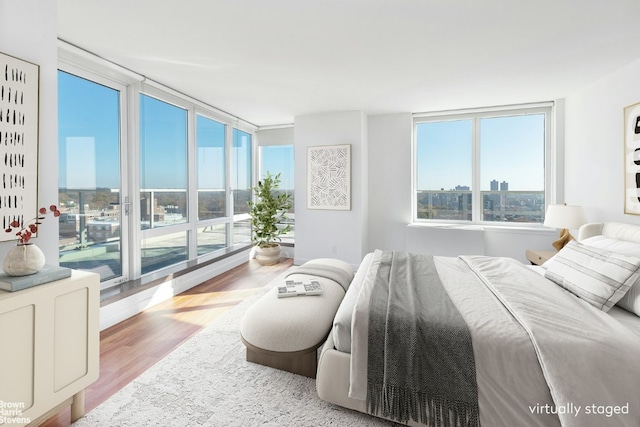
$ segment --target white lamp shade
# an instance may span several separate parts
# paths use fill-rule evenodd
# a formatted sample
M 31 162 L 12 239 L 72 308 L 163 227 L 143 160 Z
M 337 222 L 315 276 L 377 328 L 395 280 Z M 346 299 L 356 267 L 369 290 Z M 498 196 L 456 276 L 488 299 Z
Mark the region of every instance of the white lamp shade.
M 583 208 L 581 206 L 569 205 L 549 205 L 545 215 L 544 226 L 565 229 L 576 229 L 586 223 L 586 219 Z

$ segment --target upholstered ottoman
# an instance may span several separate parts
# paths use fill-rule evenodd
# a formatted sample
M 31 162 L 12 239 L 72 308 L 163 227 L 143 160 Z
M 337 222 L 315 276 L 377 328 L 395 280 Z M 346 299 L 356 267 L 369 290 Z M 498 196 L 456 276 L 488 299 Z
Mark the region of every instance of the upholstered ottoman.
M 292 269 L 285 279 L 305 282 L 316 279 L 321 284 L 324 290 L 321 295 L 307 295 L 281 298 L 277 296 L 278 286 L 271 289 L 247 310 L 241 322 L 241 333 L 242 339 L 247 348 L 246 356 L 248 361 L 315 378 L 317 367 L 317 349 L 326 339 L 331 329 L 335 314 L 354 275 L 352 267 L 346 262 L 335 259 L 315 259 Z

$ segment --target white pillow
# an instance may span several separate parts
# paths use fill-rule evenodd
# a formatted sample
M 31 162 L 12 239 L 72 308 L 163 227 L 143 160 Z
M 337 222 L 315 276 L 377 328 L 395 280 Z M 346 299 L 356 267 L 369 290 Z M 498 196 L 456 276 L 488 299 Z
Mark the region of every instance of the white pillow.
M 604 249 L 621 254 L 640 257 L 640 243 L 626 241 L 599 235 L 585 239 L 580 242 L 586 245 Z M 632 284 L 630 290 L 615 304 L 639 316 L 640 316 L 640 279 Z
M 571 241 L 557 254 L 543 265 L 546 269 L 545 277 L 549 279 L 598 308 L 606 312 L 627 293 L 630 288 L 640 277 L 640 257 L 629 256 L 582 244 L 575 241 Z
M 640 257 L 640 243 L 621 240 L 600 235 L 598 235 L 579 241 L 585 245 L 594 247 L 625 255 Z
M 616 304 L 620 307 L 630 312 L 640 316 L 640 285 L 637 281 L 629 290 Z

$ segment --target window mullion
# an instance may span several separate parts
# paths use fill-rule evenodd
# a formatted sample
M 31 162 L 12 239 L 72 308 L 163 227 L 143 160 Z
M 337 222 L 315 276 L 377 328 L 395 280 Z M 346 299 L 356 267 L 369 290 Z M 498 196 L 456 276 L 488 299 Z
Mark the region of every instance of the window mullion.
M 198 213 L 197 180 L 196 140 L 196 113 L 193 106 L 187 110 L 187 221 L 190 226 L 187 235 L 187 259 L 193 259 L 197 258 L 197 221 Z
M 131 277 L 136 279 L 141 277 L 141 242 L 143 237 L 141 227 L 141 214 L 139 205 L 141 184 L 140 169 L 140 97 L 141 85 L 138 83 L 131 86 L 127 94 L 128 102 L 128 112 L 127 116 L 128 130 L 128 142 L 127 146 L 128 154 L 128 173 L 131 204 L 129 218 L 129 258 Z
M 225 173 L 226 209 L 226 217 L 230 219 L 227 225 L 227 247 L 233 246 L 234 242 L 234 234 L 233 207 L 234 199 L 232 185 L 232 174 L 234 157 L 233 146 L 233 139 L 234 129 L 232 124 L 228 124 L 225 129 L 225 160 L 226 164 Z
M 482 219 L 482 204 L 480 170 L 480 120 L 477 116 L 473 118 L 472 135 L 472 212 L 472 223 L 479 223 Z

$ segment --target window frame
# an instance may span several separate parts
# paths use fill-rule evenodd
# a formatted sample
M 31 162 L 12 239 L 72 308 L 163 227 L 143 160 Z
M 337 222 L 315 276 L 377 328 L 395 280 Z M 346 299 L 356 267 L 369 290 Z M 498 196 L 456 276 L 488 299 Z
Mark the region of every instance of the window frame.
M 439 224 L 468 226 L 473 225 L 487 227 L 532 228 L 542 228 L 542 223 L 526 222 L 509 222 L 487 221 L 482 220 L 483 207 L 480 174 L 481 151 L 480 130 L 480 119 L 507 117 L 538 114 L 543 114 L 545 119 L 544 144 L 544 198 L 545 212 L 547 205 L 555 203 L 559 193 L 558 189 L 561 185 L 557 166 L 556 107 L 556 102 L 550 101 L 532 104 L 524 104 L 460 110 L 451 110 L 438 112 L 414 114 L 412 126 L 412 194 L 411 199 L 412 223 L 423 225 L 435 225 Z M 472 200 L 472 217 L 471 221 L 461 220 L 430 219 L 418 218 L 417 213 L 418 160 L 417 155 L 417 126 L 422 123 L 450 121 L 456 120 L 472 120 L 471 146 L 472 180 L 471 186 Z
M 121 193 L 120 198 L 120 207 L 123 211 L 120 218 L 121 258 L 121 275 L 101 281 L 100 286 L 101 290 L 116 286 L 130 280 L 132 268 L 131 260 L 132 247 L 128 244 L 132 234 L 130 216 L 128 212 L 131 205 L 130 176 L 128 172 L 130 164 L 126 142 L 130 124 L 126 119 L 129 107 L 128 100 L 131 89 L 124 79 L 115 79 L 85 68 L 72 61 L 66 60 L 64 55 L 58 64 L 57 72 L 62 72 L 90 82 L 119 92 L 118 108 L 119 130 L 119 168 Z M 58 195 L 61 188 L 58 183 Z
M 123 177 L 122 185 L 126 186 L 131 202 L 129 215 L 123 218 L 123 225 L 128 227 L 128 240 L 121 243 L 128 251 L 129 269 L 122 274 L 129 280 L 139 280 L 144 284 L 178 271 L 225 256 L 231 251 L 251 248 L 251 242 L 234 243 L 234 224 L 239 216 L 249 218 L 248 214 L 233 215 L 232 193 L 231 188 L 233 128 L 251 135 L 251 181 L 255 180 L 256 154 L 256 134 L 258 126 L 149 79 L 132 71 L 110 62 L 62 41 L 58 41 L 58 69 L 109 87 L 116 85 L 122 89 L 120 120 L 122 129 Z M 153 229 L 140 230 L 140 210 L 135 201 L 140 198 L 140 94 L 149 96 L 187 111 L 187 222 Z M 225 190 L 227 209 L 224 217 L 198 221 L 197 216 L 197 181 L 195 173 L 197 166 L 196 118 L 197 114 L 226 125 L 225 144 Z M 145 238 L 159 237 L 177 232 L 187 232 L 187 260 L 146 273 L 141 274 L 141 245 Z M 197 237 L 198 230 L 206 226 L 216 226 L 224 223 L 227 234 L 225 248 L 198 255 Z M 115 284 L 103 282 L 101 287 L 105 289 Z

